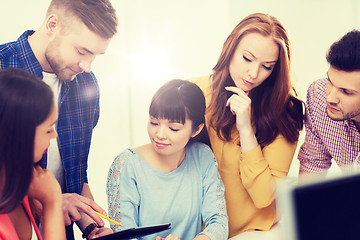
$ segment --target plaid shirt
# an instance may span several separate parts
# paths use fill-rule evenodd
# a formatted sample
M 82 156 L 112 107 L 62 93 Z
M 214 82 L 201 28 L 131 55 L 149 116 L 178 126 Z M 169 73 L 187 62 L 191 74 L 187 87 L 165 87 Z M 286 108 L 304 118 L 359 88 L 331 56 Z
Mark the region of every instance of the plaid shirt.
M 300 170 L 307 172 L 320 172 L 329 169 L 331 165 L 331 159 L 333 159 L 343 171 L 349 171 L 353 165 L 355 159 L 360 151 L 360 134 L 356 126 L 352 120 L 336 121 L 333 120 L 328 117 L 326 111 L 327 106 L 326 99 L 326 79 L 320 79 L 311 84 L 307 93 L 306 121 L 305 119 L 306 134 L 305 141 L 301 147 L 299 153 L 298 158 L 300 162 Z
M 59 116 L 57 126 L 59 148 L 64 167 L 66 192 L 81 194 L 83 185 L 87 181 L 87 162 L 92 134 L 92 130 L 96 126 L 99 116 L 99 90 L 97 80 L 92 72 L 87 74 L 86 72 L 77 75 L 73 81 L 62 83 L 61 92 L 59 98 Z M 21 35 L 17 41 L 0 45 L 0 69 L 13 67 L 14 68 L 20 68 L 28 71 L 41 78 L 43 78 L 41 65 L 36 58 L 28 42 L 27 37 L 33 33 L 33 31 L 26 31 Z

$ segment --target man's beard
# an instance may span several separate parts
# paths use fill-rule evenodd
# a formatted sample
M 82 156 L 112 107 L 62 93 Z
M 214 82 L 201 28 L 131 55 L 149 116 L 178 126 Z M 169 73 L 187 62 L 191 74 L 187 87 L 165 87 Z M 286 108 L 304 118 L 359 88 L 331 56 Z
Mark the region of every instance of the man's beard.
M 329 112 L 330 110 L 327 108 L 326 112 L 328 117 L 335 121 L 343 121 L 348 119 L 352 119 L 360 115 L 360 109 L 358 109 L 354 111 L 344 114 L 343 113 L 341 110 L 342 116 L 343 117 L 335 117 L 330 115 Z
M 51 68 L 56 75 L 59 80 L 62 81 L 72 81 L 75 77 L 76 75 L 71 74 L 67 74 L 67 70 L 68 72 L 69 70 L 60 58 L 59 48 L 60 44 L 60 40 L 56 37 L 49 45 L 45 52 L 45 57 Z

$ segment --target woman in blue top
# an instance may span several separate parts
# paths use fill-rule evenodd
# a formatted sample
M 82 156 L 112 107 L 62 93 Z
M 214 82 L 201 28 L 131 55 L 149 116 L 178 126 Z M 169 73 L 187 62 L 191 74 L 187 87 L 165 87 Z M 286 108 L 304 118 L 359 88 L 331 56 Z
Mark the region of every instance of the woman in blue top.
M 157 235 L 157 239 L 167 239 L 195 240 L 208 239 L 217 240 L 228 239 L 228 221 L 224 196 L 224 186 L 217 170 L 217 164 L 211 149 L 206 145 L 196 141 L 204 127 L 205 100 L 201 90 L 198 86 L 190 82 L 182 80 L 172 80 L 161 87 L 154 95 L 149 110 L 148 134 L 152 143 L 135 148 L 130 148 L 124 151 L 115 159 L 110 168 L 107 183 L 107 192 L 110 217 L 122 223 L 125 228 L 158 224 L 171 223 L 171 229 L 141 238 L 154 240 Z M 116 225 L 110 225 L 115 232 L 122 229 Z M 202 232 L 202 222 L 205 227 Z

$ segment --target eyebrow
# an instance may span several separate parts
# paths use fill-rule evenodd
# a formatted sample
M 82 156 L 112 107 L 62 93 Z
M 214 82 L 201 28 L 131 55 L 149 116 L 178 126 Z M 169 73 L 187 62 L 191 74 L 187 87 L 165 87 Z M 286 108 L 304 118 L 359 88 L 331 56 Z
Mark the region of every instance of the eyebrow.
M 82 47 L 83 50 L 93 55 L 96 55 L 94 53 L 86 48 L 84 48 Z
M 329 76 L 327 71 L 326 73 L 328 81 L 332 83 L 332 81 L 331 81 Z
M 105 53 L 103 52 L 102 52 L 98 54 L 93 53 L 93 52 L 88 49 L 84 47 L 78 47 L 81 49 L 87 52 L 92 55 L 101 55 Z
M 56 120 L 49 126 L 52 126 L 57 123 L 58 120 Z
M 182 124 L 180 120 L 169 120 L 169 123 L 175 123 Z
M 247 50 L 244 50 L 247 52 L 253 57 L 257 59 L 257 58 L 254 54 Z M 263 63 L 275 63 L 278 61 L 276 60 L 272 61 L 266 61 Z
M 350 89 L 334 86 L 339 89 L 348 91 L 354 93 L 358 93 L 358 91 L 353 89 Z M 327 77 L 327 80 L 333 85 L 334 85 L 330 78 L 328 74 L 328 72 L 326 73 Z
M 181 120 L 172 120 L 165 118 L 163 119 L 167 119 L 169 123 L 176 123 L 184 125 L 181 123 Z M 159 118 L 152 116 L 150 116 L 150 120 L 151 119 L 159 120 Z

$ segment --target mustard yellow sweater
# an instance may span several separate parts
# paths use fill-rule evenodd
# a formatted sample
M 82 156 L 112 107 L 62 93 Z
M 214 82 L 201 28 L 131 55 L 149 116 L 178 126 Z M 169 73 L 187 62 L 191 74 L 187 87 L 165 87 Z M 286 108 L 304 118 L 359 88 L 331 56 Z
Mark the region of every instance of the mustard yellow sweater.
M 261 149 L 259 146 L 243 154 L 239 145 L 239 134 L 235 126 L 232 136 L 235 136 L 233 141 L 224 141 L 219 139 L 214 129 L 209 128 L 209 113 L 207 113 L 206 120 L 207 128 L 213 151 L 218 163 L 218 169 L 225 186 L 225 194 L 227 209 L 229 220 L 229 238 L 239 234 L 245 231 L 260 230 L 269 230 L 277 221 L 276 211 L 274 202 L 275 196 L 275 183 L 277 179 L 286 177 L 290 167 L 292 159 L 296 149 L 297 143 L 289 143 L 282 135 L 278 135 L 276 139 L 269 145 Z M 209 76 L 196 78 L 190 80 L 198 85 L 202 90 L 206 99 L 206 106 L 209 105 L 212 95 L 209 82 Z

